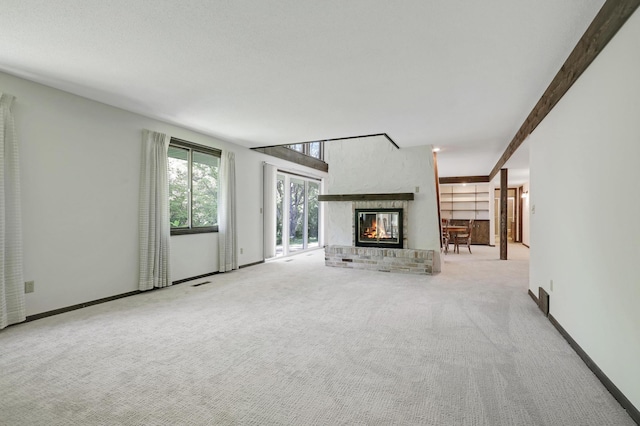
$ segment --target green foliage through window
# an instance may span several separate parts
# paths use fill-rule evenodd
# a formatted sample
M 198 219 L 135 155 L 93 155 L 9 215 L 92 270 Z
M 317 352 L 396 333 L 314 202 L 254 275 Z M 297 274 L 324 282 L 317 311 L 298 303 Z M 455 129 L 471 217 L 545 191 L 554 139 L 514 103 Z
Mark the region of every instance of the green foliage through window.
M 293 176 L 284 172 L 277 175 L 276 190 L 276 255 L 285 255 L 296 251 L 319 246 L 320 209 L 319 198 L 320 188 L 320 182 L 312 178 Z
M 284 188 L 284 176 L 278 175 L 276 190 L 276 204 L 277 208 L 276 213 L 276 245 L 278 246 L 282 245 L 283 222 Z
M 205 148 L 200 149 L 186 145 L 174 144 L 173 139 L 168 151 L 169 200 L 170 208 L 170 222 L 172 231 L 209 231 L 216 230 L 217 224 L 218 180 L 220 157 L 216 151 L 207 152 Z

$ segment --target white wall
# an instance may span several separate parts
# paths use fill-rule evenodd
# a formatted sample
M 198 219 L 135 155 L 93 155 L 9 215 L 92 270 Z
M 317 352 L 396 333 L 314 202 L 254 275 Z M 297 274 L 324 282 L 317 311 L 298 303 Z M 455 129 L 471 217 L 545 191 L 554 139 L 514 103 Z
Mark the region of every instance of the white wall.
M 238 205 L 238 244 L 244 253 L 239 255 L 240 266 L 263 260 L 262 201 L 262 161 L 286 167 L 307 170 L 303 167 L 207 136 L 5 74 L 0 72 L 0 91 L 16 96 L 14 111 L 21 152 L 21 165 L 25 280 L 35 280 L 35 292 L 26 295 L 27 316 L 136 290 L 138 269 L 138 193 L 142 128 L 158 131 L 199 144 L 235 152 Z M 172 236 L 171 268 L 173 281 L 218 270 L 217 247 L 217 233 Z
M 550 294 L 550 312 L 603 371 L 636 407 L 640 408 L 640 283 L 638 268 L 640 261 L 640 199 L 637 194 L 640 177 L 640 13 L 636 12 L 531 136 L 531 158 L 530 202 L 535 211 L 531 216 L 530 286 L 536 295 L 538 286 L 544 287 Z M 550 280 L 555 284 L 551 291 Z
M 358 140 L 332 141 L 325 146 L 325 154 L 329 167 L 329 175 L 326 188 L 328 194 L 389 193 L 416 192 L 414 201 L 409 201 L 409 228 L 407 238 L 408 248 L 434 250 L 439 254 L 439 229 L 432 146 L 397 149 L 384 138 L 367 138 Z M 327 212 L 327 245 L 352 245 L 352 214 L 351 203 L 335 202 L 327 202 L 325 208 Z

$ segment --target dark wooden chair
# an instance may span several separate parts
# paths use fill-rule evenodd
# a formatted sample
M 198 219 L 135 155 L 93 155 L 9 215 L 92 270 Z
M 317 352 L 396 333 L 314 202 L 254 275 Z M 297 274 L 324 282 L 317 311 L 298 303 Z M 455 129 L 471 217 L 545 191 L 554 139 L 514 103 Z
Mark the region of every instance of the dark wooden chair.
M 459 248 L 460 244 L 466 244 L 470 254 L 472 254 L 471 250 L 472 234 L 473 236 L 474 219 L 469 220 L 468 228 L 466 233 L 458 233 L 455 239 L 454 252 L 459 253 Z

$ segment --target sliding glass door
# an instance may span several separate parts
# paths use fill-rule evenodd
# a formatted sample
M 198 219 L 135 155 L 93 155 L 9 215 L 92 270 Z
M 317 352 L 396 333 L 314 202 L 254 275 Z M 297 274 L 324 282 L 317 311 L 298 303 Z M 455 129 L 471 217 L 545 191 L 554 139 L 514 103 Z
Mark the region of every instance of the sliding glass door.
M 277 174 L 276 193 L 276 256 L 282 256 L 284 252 L 283 236 L 285 235 L 284 228 L 284 214 L 285 192 L 284 190 L 285 186 L 285 177 L 281 174 Z
M 297 178 L 289 178 L 289 193 L 289 252 L 294 252 L 305 248 L 305 242 L 304 233 L 306 218 L 306 207 L 305 202 L 306 198 L 305 181 Z
M 319 182 L 309 181 L 307 183 L 307 204 L 308 208 L 307 221 L 307 247 L 319 247 L 319 204 L 318 197 L 320 189 Z
M 321 220 L 320 215 L 320 208 L 318 197 L 320 190 L 320 182 L 314 179 L 290 175 L 285 173 L 279 173 L 277 177 L 276 196 L 276 257 L 319 246 L 319 240 Z

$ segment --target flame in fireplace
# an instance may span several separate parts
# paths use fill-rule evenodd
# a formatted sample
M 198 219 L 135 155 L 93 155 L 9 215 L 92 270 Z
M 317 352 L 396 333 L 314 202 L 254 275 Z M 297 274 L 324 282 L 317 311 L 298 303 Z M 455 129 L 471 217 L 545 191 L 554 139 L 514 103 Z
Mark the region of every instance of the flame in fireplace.
M 365 229 L 362 235 L 367 238 L 372 239 L 387 238 L 391 236 L 385 231 L 386 226 L 377 226 L 377 222 L 376 219 L 372 219 L 371 226 Z M 386 219 L 383 218 L 384 225 L 386 225 Z
M 363 236 L 370 239 L 375 239 L 376 237 L 376 220 L 372 218 L 371 222 L 371 226 L 364 229 Z
M 385 247 L 402 248 L 402 210 L 390 209 L 383 209 L 379 211 L 363 209 L 355 209 L 354 238 L 356 246 L 375 247 Z

